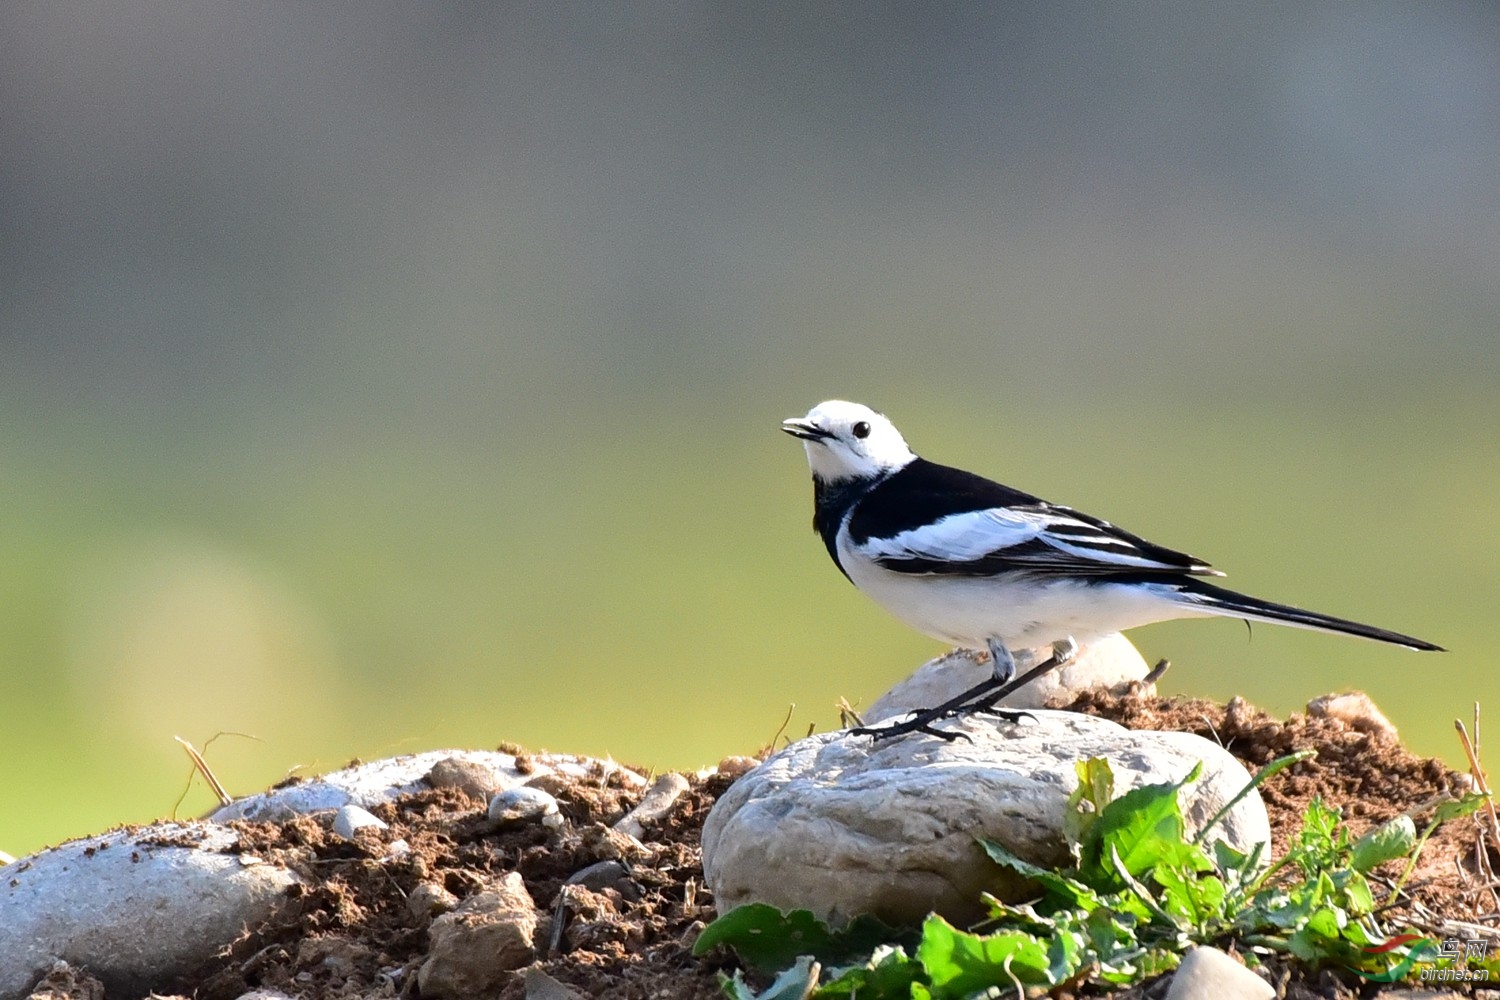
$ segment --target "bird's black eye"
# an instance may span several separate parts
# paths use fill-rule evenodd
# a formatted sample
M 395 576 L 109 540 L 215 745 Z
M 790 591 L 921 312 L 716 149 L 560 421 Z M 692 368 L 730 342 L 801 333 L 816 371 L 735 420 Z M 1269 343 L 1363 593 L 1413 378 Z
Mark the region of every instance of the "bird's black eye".
M 867 422 L 861 421 L 854 424 L 851 430 L 854 437 L 859 439 L 863 439 L 868 437 L 871 431 L 871 425 Z

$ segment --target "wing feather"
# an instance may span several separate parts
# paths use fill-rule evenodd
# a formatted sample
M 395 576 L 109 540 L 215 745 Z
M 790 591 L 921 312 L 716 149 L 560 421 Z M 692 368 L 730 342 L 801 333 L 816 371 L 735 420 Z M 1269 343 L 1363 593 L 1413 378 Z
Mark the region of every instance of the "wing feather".
M 1104 521 L 1065 507 L 1043 503 L 982 509 L 948 515 L 930 524 L 908 529 L 886 538 L 867 538 L 858 544 L 864 553 L 889 570 L 906 573 L 981 576 L 1014 571 L 1046 575 L 1105 575 L 1117 573 L 1159 573 L 1165 575 L 1222 575 L 1200 559 L 1154 544 Z

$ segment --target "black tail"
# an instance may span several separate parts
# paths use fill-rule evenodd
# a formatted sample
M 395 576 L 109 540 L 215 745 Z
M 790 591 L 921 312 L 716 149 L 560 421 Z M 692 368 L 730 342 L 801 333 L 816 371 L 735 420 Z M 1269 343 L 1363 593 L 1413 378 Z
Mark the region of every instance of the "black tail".
M 1331 633 L 1351 635 L 1422 651 L 1445 651 L 1443 647 L 1417 638 L 1392 631 L 1253 597 L 1209 584 L 1194 578 L 1181 581 L 1173 585 L 1186 602 L 1212 613 L 1252 620 L 1288 625 Z

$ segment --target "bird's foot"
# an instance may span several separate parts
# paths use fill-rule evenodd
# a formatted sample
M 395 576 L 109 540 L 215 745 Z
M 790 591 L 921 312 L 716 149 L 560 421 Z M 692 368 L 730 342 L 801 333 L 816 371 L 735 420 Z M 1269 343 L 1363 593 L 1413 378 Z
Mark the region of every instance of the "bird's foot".
M 1023 711 L 997 708 L 998 702 L 1005 696 L 1073 659 L 1078 649 L 1076 642 L 1069 638 L 1053 644 L 1051 656 L 1019 677 L 1007 677 L 1003 682 L 992 676 L 940 705 L 912 713 L 910 717 L 902 721 L 874 727 L 861 726 L 850 731 L 851 735 L 869 736 L 877 742 L 913 733 L 921 733 L 951 742 L 959 738 L 968 739 L 965 734 L 933 729 L 933 723 L 969 712 L 986 712 L 1012 724 L 1033 716 Z M 996 648 L 1005 649 L 997 643 L 991 643 L 991 656 Z
M 936 737 L 946 742 L 954 742 L 960 739 L 973 742 L 967 734 L 960 732 L 952 732 L 934 728 L 931 723 L 948 716 L 926 718 L 926 711 L 915 713 L 911 718 L 902 721 L 874 727 L 860 727 L 849 730 L 851 736 L 869 736 L 876 743 L 912 733 L 916 733 Z

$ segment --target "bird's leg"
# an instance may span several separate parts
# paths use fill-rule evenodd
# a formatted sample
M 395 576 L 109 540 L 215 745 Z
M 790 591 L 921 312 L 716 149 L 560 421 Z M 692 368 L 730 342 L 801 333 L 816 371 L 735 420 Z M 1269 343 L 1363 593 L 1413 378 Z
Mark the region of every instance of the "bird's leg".
M 992 661 L 992 680 L 995 687 L 1002 688 L 1015 677 L 1017 669 L 1017 659 L 1000 639 L 991 637 L 986 643 Z M 999 709 L 995 707 L 999 696 L 988 695 L 969 704 L 954 712 L 970 710 L 983 712 L 997 717 L 1006 722 L 1015 723 L 1024 717 L 1030 717 L 1025 711 Z M 1029 665 L 1033 661 L 1030 651 L 1022 651 Z
M 905 720 L 876 727 L 861 727 L 849 731 L 853 735 L 867 735 L 878 741 L 892 738 L 914 732 L 919 732 L 949 741 L 968 737 L 961 733 L 954 733 L 933 729 L 932 723 L 969 711 L 992 709 L 1000 699 L 1073 659 L 1077 651 L 1077 643 L 1069 638 L 1053 644 L 1053 655 L 1020 675 L 998 684 L 993 676 L 985 680 L 936 707 L 915 712 Z M 1002 711 L 998 713 L 1011 722 L 1029 714 L 1022 711 Z
M 1003 717 L 1027 714 L 1023 712 L 1007 712 L 994 707 L 1002 698 L 1025 685 L 1031 680 L 1044 674 L 1060 668 L 1073 660 L 1077 655 L 1079 648 L 1078 643 L 1071 636 L 1051 643 L 1052 656 L 1042 663 L 1030 669 L 1017 680 L 1012 683 L 1009 678 L 1000 682 L 997 690 L 969 706 L 971 710 L 992 713 Z M 1006 719 L 1013 722 L 1014 718 Z
M 1014 677 L 1016 670 L 1016 663 L 1014 657 L 1006 646 L 998 638 L 989 638 L 986 643 L 991 658 L 993 679 L 997 685 L 1003 685 Z

